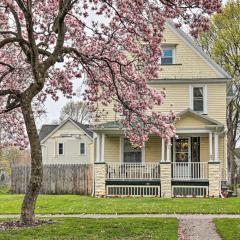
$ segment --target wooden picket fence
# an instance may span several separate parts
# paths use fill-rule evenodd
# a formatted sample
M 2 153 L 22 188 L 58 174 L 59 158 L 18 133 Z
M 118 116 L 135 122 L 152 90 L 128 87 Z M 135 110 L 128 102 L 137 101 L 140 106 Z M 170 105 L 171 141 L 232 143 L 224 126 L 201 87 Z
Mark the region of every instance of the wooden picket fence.
M 70 194 L 91 195 L 93 187 L 93 164 L 53 164 L 51 165 L 44 165 L 43 170 L 43 179 L 41 191 L 42 194 Z M 28 181 L 29 183 L 31 167 L 27 165 L 22 165 L 20 166 L 16 166 L 12 168 L 11 181 L 11 192 L 18 194 L 26 192 Z

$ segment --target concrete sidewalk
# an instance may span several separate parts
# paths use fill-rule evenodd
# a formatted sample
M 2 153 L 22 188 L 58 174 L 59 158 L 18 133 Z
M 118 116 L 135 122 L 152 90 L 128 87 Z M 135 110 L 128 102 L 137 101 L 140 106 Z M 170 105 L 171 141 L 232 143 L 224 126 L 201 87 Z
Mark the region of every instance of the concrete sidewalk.
M 240 214 L 188 214 L 36 214 L 36 217 L 51 218 L 68 218 L 66 217 L 75 218 L 90 218 L 94 219 L 107 218 L 146 218 L 144 217 L 151 218 L 173 218 L 189 220 L 192 219 L 204 219 L 225 218 L 240 218 Z M 0 218 L 17 218 L 21 215 L 17 214 L 3 214 L 5 215 L 0 215 Z

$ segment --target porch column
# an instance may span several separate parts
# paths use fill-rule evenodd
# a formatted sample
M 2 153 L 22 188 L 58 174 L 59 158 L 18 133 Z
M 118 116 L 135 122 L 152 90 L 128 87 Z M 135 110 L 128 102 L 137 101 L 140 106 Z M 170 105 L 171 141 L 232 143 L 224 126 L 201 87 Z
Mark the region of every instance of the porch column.
M 100 197 L 102 197 L 106 195 L 106 184 L 105 186 L 106 180 L 106 175 L 107 167 L 105 163 L 103 162 L 95 162 L 94 167 L 94 195 Z
M 161 161 L 160 164 L 160 169 L 161 187 L 161 197 L 164 198 L 171 198 L 172 194 L 171 183 L 171 162 L 169 161 Z
M 219 157 L 219 137 L 218 133 L 215 132 L 214 135 L 214 159 L 215 160 L 209 161 L 208 165 L 209 183 L 209 196 L 212 197 L 219 197 L 221 189 L 221 175 Z
M 101 160 L 101 136 L 98 132 L 97 134 L 97 138 L 96 149 L 96 162 L 100 162 Z
M 164 162 L 165 160 L 165 141 L 162 137 L 162 150 L 161 148 L 162 154 L 161 161 Z
M 171 186 L 171 163 L 170 159 L 171 153 L 171 149 L 170 144 L 167 144 L 167 155 L 165 159 L 165 141 L 162 137 L 162 159 L 160 162 L 160 170 L 161 188 L 161 197 L 166 198 L 170 198 L 171 196 L 172 191 Z
M 105 162 L 105 154 L 104 156 L 105 152 L 104 153 L 105 145 L 105 134 L 103 133 L 101 137 L 101 158 L 100 162 Z
M 214 153 L 215 157 L 214 161 L 217 162 L 219 162 L 219 137 L 217 133 L 214 133 Z
M 212 149 L 213 151 L 212 137 L 212 132 L 210 132 L 209 135 L 209 161 L 213 161 L 213 152 Z
M 220 194 L 221 188 L 220 186 L 221 182 L 220 162 L 212 161 L 213 162 L 208 162 L 208 171 L 209 177 L 208 175 L 209 181 L 209 197 L 214 197 L 218 198 Z
M 171 144 L 167 144 L 167 157 L 166 161 L 169 162 L 171 162 Z

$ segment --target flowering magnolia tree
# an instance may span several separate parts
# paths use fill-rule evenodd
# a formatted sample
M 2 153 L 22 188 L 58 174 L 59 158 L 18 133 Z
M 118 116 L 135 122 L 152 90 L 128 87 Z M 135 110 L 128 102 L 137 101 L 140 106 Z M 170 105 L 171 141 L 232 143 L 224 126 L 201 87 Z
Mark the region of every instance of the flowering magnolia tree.
M 26 224 L 33 224 L 35 204 L 42 183 L 42 163 L 41 148 L 35 123 L 34 117 L 42 111 L 43 103 L 48 95 L 57 100 L 59 91 L 69 98 L 72 94 L 72 81 L 82 80 L 83 74 L 87 77 L 87 88 L 85 96 L 85 100 L 89 102 L 89 108 L 96 113 L 98 103 L 106 105 L 114 101 L 114 108 L 122 117 L 122 122 L 126 127 L 128 136 L 133 143 L 141 146 L 148 138 L 148 133 L 154 133 L 168 140 L 174 135 L 174 125 L 175 117 L 173 113 L 163 114 L 153 111 L 153 106 L 162 104 L 165 97 L 165 91 L 158 92 L 146 85 L 147 81 L 158 77 L 159 71 L 159 59 L 161 55 L 160 45 L 163 38 L 164 22 L 168 19 L 175 19 L 177 25 L 188 24 L 192 35 L 196 35 L 200 31 L 208 28 L 208 17 L 220 9 L 221 0 L 120 0 L 0 0 L 0 107 L 1 119 L 5 134 L 5 142 L 23 147 L 27 145 L 27 134 L 31 148 L 32 168 L 30 182 L 22 206 L 21 221 Z M 142 67 L 139 71 L 139 63 Z

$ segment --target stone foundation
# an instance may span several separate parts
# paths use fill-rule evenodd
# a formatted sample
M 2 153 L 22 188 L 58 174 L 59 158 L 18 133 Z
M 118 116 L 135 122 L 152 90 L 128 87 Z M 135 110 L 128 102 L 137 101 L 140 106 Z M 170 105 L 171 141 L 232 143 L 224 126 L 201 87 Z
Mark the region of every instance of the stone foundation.
M 209 168 L 209 197 L 217 197 L 218 199 L 221 190 L 220 187 L 221 178 L 220 171 L 220 162 L 209 162 L 208 166 Z
M 160 162 L 160 167 L 161 185 L 161 197 L 164 198 L 171 198 L 172 196 L 171 179 L 171 162 Z
M 106 164 L 101 162 L 102 163 L 95 163 L 94 165 L 95 183 L 95 196 L 106 196 L 106 188 L 105 184 L 106 180 Z

